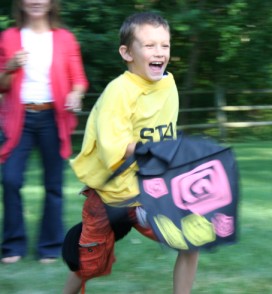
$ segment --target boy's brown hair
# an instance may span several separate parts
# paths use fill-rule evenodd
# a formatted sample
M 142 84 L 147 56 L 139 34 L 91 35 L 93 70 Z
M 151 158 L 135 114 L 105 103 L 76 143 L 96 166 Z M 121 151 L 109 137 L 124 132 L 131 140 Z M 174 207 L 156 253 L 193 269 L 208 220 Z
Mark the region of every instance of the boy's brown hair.
M 130 16 L 125 20 L 120 29 L 119 34 L 120 46 L 124 45 L 128 48 L 130 48 L 134 40 L 134 35 L 135 27 L 148 24 L 152 25 L 156 27 L 162 26 L 170 32 L 170 27 L 168 23 L 164 18 L 159 15 L 155 13 L 149 12 L 143 12 L 139 13 L 136 13 Z

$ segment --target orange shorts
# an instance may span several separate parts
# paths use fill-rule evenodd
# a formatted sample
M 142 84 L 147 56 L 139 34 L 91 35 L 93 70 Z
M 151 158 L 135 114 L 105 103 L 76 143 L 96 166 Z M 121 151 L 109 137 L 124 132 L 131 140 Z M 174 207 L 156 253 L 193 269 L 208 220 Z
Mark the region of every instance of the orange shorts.
M 119 208 L 109 208 L 116 211 L 115 216 L 110 222 L 108 210 L 107 212 L 106 207 L 96 192 L 92 189 L 88 189 L 82 193 L 88 198 L 85 201 L 82 213 L 82 224 L 83 222 L 82 230 L 79 242 L 79 265 L 80 269 L 75 273 L 84 281 L 92 278 L 110 274 L 112 266 L 115 261 L 114 250 L 114 244 L 116 240 L 116 230 L 114 230 L 114 225 L 117 224 L 118 230 L 122 230 L 121 226 L 123 224 L 127 227 L 124 232 L 119 233 L 118 239 L 122 238 L 133 226 L 136 229 L 142 234 L 151 239 L 157 240 L 154 234 L 150 228 L 142 228 L 137 221 L 135 210 L 135 207 L 126 207 L 127 220 L 122 221 L 122 216 L 118 219 Z

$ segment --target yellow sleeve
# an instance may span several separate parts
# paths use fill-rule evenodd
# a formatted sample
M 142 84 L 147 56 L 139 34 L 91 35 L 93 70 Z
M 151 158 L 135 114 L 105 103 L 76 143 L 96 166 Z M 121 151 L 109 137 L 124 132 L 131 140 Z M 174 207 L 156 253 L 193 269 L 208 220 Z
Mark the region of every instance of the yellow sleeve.
M 108 86 L 102 96 L 97 106 L 96 117 L 96 121 L 94 119 L 96 135 L 98 156 L 107 169 L 114 169 L 114 166 L 118 165 L 123 158 L 129 143 L 133 142 L 133 128 L 131 118 L 133 107 L 133 103 L 123 88 L 120 88 L 118 83 L 115 83 Z

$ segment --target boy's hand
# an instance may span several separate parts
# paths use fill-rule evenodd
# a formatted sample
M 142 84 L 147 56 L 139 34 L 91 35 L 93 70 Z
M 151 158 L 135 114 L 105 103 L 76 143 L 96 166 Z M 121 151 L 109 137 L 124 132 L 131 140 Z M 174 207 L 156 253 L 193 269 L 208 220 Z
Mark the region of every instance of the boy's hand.
M 136 145 L 135 141 L 134 143 L 132 143 L 128 144 L 124 157 L 124 159 L 126 159 L 131 155 L 134 153 Z

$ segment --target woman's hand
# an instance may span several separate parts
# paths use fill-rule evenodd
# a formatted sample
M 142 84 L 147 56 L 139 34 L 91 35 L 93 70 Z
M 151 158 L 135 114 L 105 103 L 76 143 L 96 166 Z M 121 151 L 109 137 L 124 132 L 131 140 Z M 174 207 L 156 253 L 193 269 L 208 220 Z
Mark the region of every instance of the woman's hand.
M 19 69 L 26 64 L 28 56 L 28 52 L 24 50 L 19 50 L 21 51 L 17 51 L 11 59 L 7 62 L 3 72 L 0 73 L 0 87 L 2 91 L 7 90 L 11 87 L 11 75 L 17 71 Z
M 77 112 L 81 111 L 82 107 L 82 102 L 83 94 L 81 92 L 77 91 L 72 91 L 67 95 L 66 99 L 66 103 L 65 105 L 66 109 L 70 111 Z
M 17 51 L 11 59 L 7 62 L 6 67 L 5 69 L 7 73 L 11 73 L 14 72 L 25 65 L 27 61 L 28 56 L 28 52 L 24 50 L 19 50 L 21 51 Z

